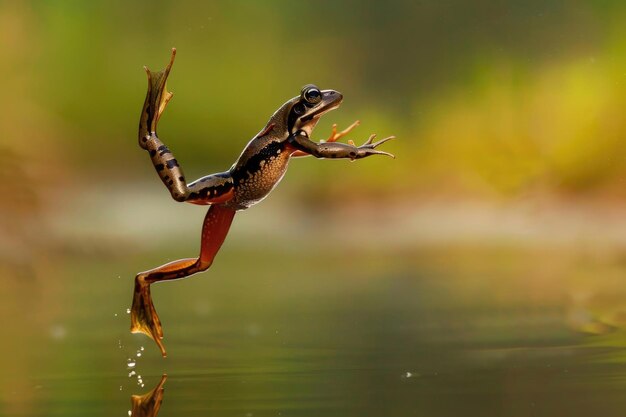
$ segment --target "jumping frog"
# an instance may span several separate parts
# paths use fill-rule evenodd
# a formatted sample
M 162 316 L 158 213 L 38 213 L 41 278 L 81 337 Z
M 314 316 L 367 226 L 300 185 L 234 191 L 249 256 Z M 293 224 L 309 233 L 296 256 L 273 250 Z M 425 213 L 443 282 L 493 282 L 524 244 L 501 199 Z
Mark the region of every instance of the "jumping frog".
M 363 145 L 357 146 L 350 140 L 347 144 L 335 142 L 358 125 L 358 121 L 339 133 L 333 125 L 332 134 L 326 141 L 316 142 L 310 139 L 313 130 L 322 115 L 338 107 L 344 99 L 339 92 L 332 90 L 320 90 L 314 85 L 306 85 L 298 95 L 285 103 L 273 114 L 266 125 L 246 146 L 234 165 L 226 171 L 208 175 L 188 184 L 178 162 L 168 148 L 157 135 L 157 124 L 173 94 L 166 89 L 166 82 L 174 61 L 176 50 L 172 49 L 170 62 L 164 70 L 155 73 L 145 68 L 148 78 L 148 91 L 140 118 L 138 139 L 140 147 L 148 151 L 155 169 L 175 201 L 210 206 L 203 222 L 199 257 L 177 260 L 136 275 L 131 314 L 131 332 L 145 334 L 155 340 L 165 358 L 166 352 L 162 341 L 163 333 L 161 324 L 150 295 L 150 285 L 156 282 L 183 278 L 208 269 L 226 237 L 235 213 L 248 208 L 264 199 L 281 180 L 286 171 L 290 158 L 312 155 L 317 158 L 345 158 L 353 160 L 375 155 L 393 155 L 375 148 L 393 138 L 393 136 L 374 142 L 375 135 L 371 135 Z

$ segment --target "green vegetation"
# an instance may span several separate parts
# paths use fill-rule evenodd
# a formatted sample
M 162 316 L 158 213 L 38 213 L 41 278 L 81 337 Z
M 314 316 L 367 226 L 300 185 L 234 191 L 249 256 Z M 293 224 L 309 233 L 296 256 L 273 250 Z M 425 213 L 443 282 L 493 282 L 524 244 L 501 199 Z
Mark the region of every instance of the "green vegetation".
M 204 4 L 157 2 L 34 2 L 6 3 L 0 7 L 3 65 L 0 69 L 4 98 L 0 107 L 4 128 L 2 146 L 17 153 L 34 177 L 43 173 L 66 180 L 71 176 L 115 180 L 149 176 L 134 140 L 136 121 L 146 87 L 142 65 L 158 68 L 166 64 L 170 47 L 177 46 L 179 57 L 170 84 L 176 96 L 162 123 L 162 133 L 192 177 L 229 166 L 249 137 L 254 135 L 273 111 L 309 81 L 345 92 L 346 100 L 341 110 L 327 116 L 315 133 L 322 140 L 334 121 L 343 127 L 357 118 L 363 122 L 353 137 L 358 142 L 374 132 L 399 136 L 391 146 L 398 157 L 396 162 L 369 161 L 374 168 L 342 172 L 348 184 L 369 175 L 362 192 L 388 190 L 416 195 L 436 189 L 440 192 L 509 196 L 528 191 L 580 193 L 599 190 L 601 195 L 623 194 L 626 123 L 622 113 L 626 99 L 626 38 L 622 22 L 626 9 L 622 2 L 518 2 L 511 0 L 496 4 L 456 1 L 442 3 L 401 2 L 364 4 L 354 1 L 305 3 L 282 1 L 268 3 L 230 2 Z M 303 188 L 315 190 L 317 178 L 335 176 L 333 164 L 308 164 L 296 174 Z

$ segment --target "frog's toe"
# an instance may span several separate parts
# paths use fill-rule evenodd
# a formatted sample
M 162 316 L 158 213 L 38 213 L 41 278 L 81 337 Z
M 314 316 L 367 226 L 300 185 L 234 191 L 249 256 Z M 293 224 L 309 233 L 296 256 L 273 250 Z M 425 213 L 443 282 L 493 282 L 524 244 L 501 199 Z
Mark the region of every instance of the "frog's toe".
M 135 280 L 135 288 L 131 312 L 131 333 L 142 333 L 153 339 L 159 347 L 163 356 L 166 357 L 166 352 L 162 342 L 163 334 L 161 323 L 157 313 L 155 309 L 151 298 L 149 284 L 145 282 L 144 278 L 140 273 Z
M 339 132 L 337 132 L 337 124 L 333 124 L 332 128 L 331 135 L 326 141 L 327 142 L 334 142 L 346 135 L 361 123 L 357 120 L 349 126 L 343 130 Z

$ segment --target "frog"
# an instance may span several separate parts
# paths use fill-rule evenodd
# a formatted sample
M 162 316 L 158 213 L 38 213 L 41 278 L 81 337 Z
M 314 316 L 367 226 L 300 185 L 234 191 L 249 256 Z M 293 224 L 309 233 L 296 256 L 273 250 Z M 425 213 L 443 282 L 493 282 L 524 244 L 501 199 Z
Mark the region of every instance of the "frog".
M 156 172 L 174 200 L 209 207 L 203 221 L 198 256 L 177 260 L 137 274 L 135 278 L 132 305 L 130 313 L 132 333 L 143 333 L 155 341 L 163 357 L 167 356 L 163 340 L 163 328 L 153 303 L 150 290 L 151 284 L 185 278 L 208 269 L 212 264 L 228 233 L 235 214 L 256 204 L 266 198 L 282 179 L 292 158 L 307 157 L 356 160 L 376 155 L 382 155 L 395 158 L 393 154 L 376 148 L 396 137 L 390 136 L 375 142 L 376 134 L 371 135 L 361 146 L 356 146 L 352 140 L 337 142 L 360 124 L 358 120 L 342 131 L 337 131 L 337 124 L 333 125 L 330 137 L 325 140 L 316 141 L 311 139 L 313 130 L 322 116 L 340 106 L 344 95 L 332 89 L 322 90 L 313 84 L 305 85 L 297 96 L 293 97 L 277 109 L 263 128 L 249 141 L 236 161 L 228 170 L 207 175 L 188 183 L 179 162 L 157 134 L 157 125 L 173 95 L 165 86 L 176 56 L 176 49 L 172 48 L 169 64 L 163 70 L 154 72 L 144 67 L 148 80 L 147 92 L 140 118 L 138 136 L 139 147 L 148 152 Z

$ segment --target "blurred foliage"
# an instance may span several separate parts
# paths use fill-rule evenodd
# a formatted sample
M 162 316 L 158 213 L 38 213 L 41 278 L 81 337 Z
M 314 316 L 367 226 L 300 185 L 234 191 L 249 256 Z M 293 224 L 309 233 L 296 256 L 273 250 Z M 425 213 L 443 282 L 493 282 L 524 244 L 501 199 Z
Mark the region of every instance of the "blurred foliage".
M 135 140 L 137 119 L 146 88 L 142 65 L 155 69 L 165 65 L 172 45 L 180 51 L 169 85 L 176 95 L 161 124 L 161 134 L 192 178 L 228 167 L 246 143 L 281 103 L 298 93 L 300 86 L 311 82 L 342 91 L 346 97 L 343 108 L 326 116 L 316 131 L 317 139 L 325 138 L 333 121 L 343 127 L 357 118 L 363 121 L 353 138 L 362 141 L 371 132 L 399 137 L 386 148 L 399 156 L 393 163 L 383 159 L 362 161 L 371 168 L 342 170 L 341 192 L 355 188 L 404 196 L 436 191 L 482 195 L 508 196 L 527 191 L 574 192 L 600 191 L 623 196 L 626 124 L 621 113 L 626 99 L 626 36 L 623 22 L 626 6 L 620 1 L 489 1 L 295 2 L 283 1 L 267 2 L 98 2 L 60 1 L 7 2 L 0 5 L 0 42 L 4 57 L 0 75 L 4 97 L 0 109 L 3 131 L 0 146 L 13 152 L 38 187 L 52 187 L 82 176 L 86 181 L 142 179 L 153 175 Z M 300 184 L 291 191 L 316 196 L 336 174 L 334 165 L 305 162 L 292 174 Z M 2 173 L 2 182 L 11 181 L 11 173 Z
M 162 123 L 161 133 L 192 177 L 228 167 L 247 140 L 261 128 L 271 113 L 306 82 L 339 89 L 347 96 L 342 109 L 326 117 L 315 133 L 324 139 L 333 120 L 344 126 L 357 117 L 363 121 L 355 136 L 365 138 L 371 132 L 397 135 L 399 140 L 387 147 L 398 155 L 397 162 L 369 161 L 374 168 L 342 171 L 346 184 L 372 185 L 373 189 L 414 193 L 433 189 L 456 192 L 508 194 L 537 189 L 576 192 L 607 189 L 616 194 L 624 176 L 626 122 L 621 113 L 626 101 L 626 47 L 624 21 L 626 9 L 622 2 L 500 1 L 467 2 L 456 0 L 444 2 L 253 2 L 11 2 L 0 5 L 0 37 L 4 58 L 0 73 L 5 98 L 2 102 L 3 147 L 17 153 L 34 176 L 49 177 L 51 182 L 74 175 L 105 175 L 110 179 L 151 174 L 135 143 L 135 127 L 145 88 L 142 64 L 157 69 L 166 63 L 170 46 L 179 48 L 179 57 L 169 84 L 176 95 Z M 318 179 L 334 175 L 331 164 L 307 164 L 295 174 L 303 188 L 316 190 Z

